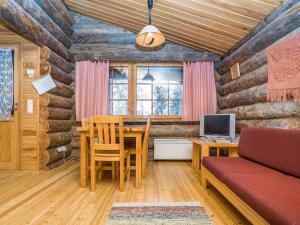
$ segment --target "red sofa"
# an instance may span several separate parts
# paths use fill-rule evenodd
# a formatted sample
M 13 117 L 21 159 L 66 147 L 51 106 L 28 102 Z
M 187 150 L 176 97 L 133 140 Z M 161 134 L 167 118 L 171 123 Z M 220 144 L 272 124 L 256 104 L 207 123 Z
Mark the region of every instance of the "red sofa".
M 239 158 L 204 157 L 202 164 L 202 183 L 207 188 L 207 182 L 215 186 L 230 201 L 254 224 L 289 225 L 300 225 L 300 130 L 269 129 L 265 128 L 246 128 L 241 131 L 240 141 L 238 149 Z

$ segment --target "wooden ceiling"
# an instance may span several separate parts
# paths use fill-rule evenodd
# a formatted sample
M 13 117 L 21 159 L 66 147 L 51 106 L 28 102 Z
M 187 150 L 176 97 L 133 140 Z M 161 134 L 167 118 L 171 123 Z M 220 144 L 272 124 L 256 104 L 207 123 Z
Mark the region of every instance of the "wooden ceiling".
M 230 49 L 254 28 L 259 23 L 277 7 L 281 4 L 283 0 L 154 0 L 153 17 L 153 24 L 158 27 L 168 40 L 196 49 L 210 51 L 222 55 Z M 138 33 L 147 23 L 148 19 L 147 0 L 65 0 L 65 2 L 70 9 L 82 14 L 98 19 L 100 21 L 122 27 L 130 31 Z

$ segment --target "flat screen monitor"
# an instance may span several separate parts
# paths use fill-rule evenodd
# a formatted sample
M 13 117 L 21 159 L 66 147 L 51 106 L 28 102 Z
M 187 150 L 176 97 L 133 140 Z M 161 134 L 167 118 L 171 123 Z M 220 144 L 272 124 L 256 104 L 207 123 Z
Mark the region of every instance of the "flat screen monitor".
M 212 115 L 202 115 L 200 119 L 200 136 L 223 137 L 229 137 L 234 138 L 235 136 L 235 114 L 214 114 Z

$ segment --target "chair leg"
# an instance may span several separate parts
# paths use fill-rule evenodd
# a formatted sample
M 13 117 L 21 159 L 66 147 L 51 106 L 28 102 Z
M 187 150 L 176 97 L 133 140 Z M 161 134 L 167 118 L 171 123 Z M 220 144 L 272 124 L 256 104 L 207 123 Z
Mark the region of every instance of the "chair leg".
M 116 164 L 116 177 L 119 178 L 120 172 L 120 168 L 119 170 L 120 166 L 119 161 L 115 162 Z
M 131 179 L 130 178 L 130 171 L 131 173 L 130 169 L 130 165 L 131 167 L 130 163 L 131 159 L 130 158 L 130 154 L 128 154 L 127 159 L 127 180 Z
M 99 162 L 99 181 L 101 181 L 103 177 L 103 167 L 102 162 Z
M 115 179 L 116 173 L 116 162 L 112 162 L 112 179 Z
M 96 170 L 95 165 L 96 163 L 94 159 L 93 158 L 92 156 L 91 158 L 91 185 L 90 189 L 93 193 L 95 191 L 96 187 L 96 176 L 95 172 L 96 174 L 95 168 Z
M 123 192 L 125 187 L 124 172 L 125 172 L 124 169 L 125 169 L 124 166 L 124 159 L 122 160 L 120 160 L 120 191 Z

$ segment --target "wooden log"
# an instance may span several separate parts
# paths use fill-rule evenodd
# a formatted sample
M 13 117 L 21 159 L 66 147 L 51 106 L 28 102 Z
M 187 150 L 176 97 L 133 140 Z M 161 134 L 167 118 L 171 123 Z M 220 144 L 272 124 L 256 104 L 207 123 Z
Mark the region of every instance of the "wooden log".
M 52 3 L 55 7 L 65 19 L 70 25 L 74 24 L 75 21 L 74 20 L 66 6 L 63 2 L 62 0 L 51 0 Z
M 51 64 L 51 74 L 52 78 L 63 83 L 67 85 L 69 85 L 73 82 L 73 78 L 68 74 L 53 64 Z
M 156 62 L 167 61 L 172 62 L 195 61 L 210 61 L 217 62 L 221 59 L 216 54 L 208 52 L 202 52 L 182 46 L 173 44 L 166 44 L 165 47 L 158 51 L 144 51 L 137 49 L 134 45 L 130 44 L 114 44 L 107 43 L 103 44 L 73 44 L 71 51 L 74 55 L 74 61 L 91 60 L 91 59 L 98 60 L 122 61 L 126 62 L 130 61 L 141 62 Z
M 40 64 L 40 75 L 43 76 L 47 75 L 51 73 L 51 64 L 48 62 L 44 62 Z
M 58 132 L 54 133 L 40 133 L 39 143 L 40 149 L 40 151 L 43 151 L 49 148 L 66 145 L 70 143 L 72 139 L 71 133 L 69 132 Z
M 62 97 L 47 93 L 46 93 L 41 96 L 40 97 L 40 105 L 44 106 L 60 108 L 67 109 L 72 109 L 74 103 L 73 99 L 67 98 Z
M 40 117 L 42 117 L 44 119 L 64 120 L 66 120 L 71 119 L 73 112 L 74 111 L 66 109 L 58 108 L 49 107 L 41 105 L 40 106 Z
M 57 54 L 53 51 L 48 48 L 49 47 L 43 46 L 41 49 L 40 57 L 42 60 L 43 61 L 48 61 L 52 64 L 53 64 L 62 70 L 67 73 L 70 73 L 73 69 L 73 65 L 64 59 L 64 58 Z
M 39 122 L 40 126 L 40 132 L 49 133 L 55 132 L 59 132 L 70 131 L 72 127 L 74 122 L 71 120 L 46 120 L 42 118 L 41 117 Z
M 199 124 L 195 124 L 197 125 L 152 125 L 151 127 L 150 136 L 153 137 L 176 137 L 181 136 L 179 137 L 195 136 L 199 135 Z
M 69 36 L 71 36 L 73 33 L 72 27 L 71 26 L 55 7 L 52 2 L 52 0 L 35 0 L 37 4 L 41 7 L 56 24 Z
M 229 93 L 233 93 L 239 91 L 259 85 L 266 83 L 268 79 L 268 65 L 263 65 L 265 66 L 260 67 L 257 69 L 234 80 L 225 84 L 221 89 L 220 94 L 222 96 L 228 95 Z
M 51 34 L 48 30 L 44 28 L 32 17 L 18 4 L 13 0 L 2 0 L 0 7 L 0 21 L 12 30 L 31 41 L 36 44 L 40 46 L 44 46 L 44 45 L 48 46 L 60 55 L 66 59 L 70 59 L 70 54 L 68 49 Z
M 235 113 L 237 118 L 238 119 L 242 120 L 247 119 L 270 119 L 277 118 L 296 117 L 300 117 L 300 103 L 290 102 L 291 101 L 287 102 L 275 102 L 257 103 L 252 105 L 242 106 L 237 106 L 239 107 L 225 109 L 220 111 L 220 113 Z
M 72 41 L 62 30 L 37 4 L 34 0 L 25 0 L 27 1 L 21 0 L 15 0 L 18 4 L 22 6 L 24 10 L 36 20 L 42 26 L 46 29 L 53 35 L 63 44 L 68 48 L 70 48 L 72 44 Z
M 299 8 L 300 4 L 299 1 L 289 9 L 285 11 L 282 15 L 278 16 L 275 20 L 258 33 L 247 42 L 245 43 L 239 48 L 223 60 L 220 65 L 218 69 L 219 73 L 223 74 L 230 70 L 231 66 L 238 62 L 242 62 L 248 59 L 252 56 L 266 48 L 273 43 L 281 38 L 285 36 L 292 31 L 299 27 L 300 21 L 300 12 Z
M 70 98 L 74 95 L 74 91 L 73 88 L 58 81 L 54 81 L 56 85 L 56 87 L 55 88 L 50 90 L 48 93 L 55 95 L 62 96 L 60 97 Z
M 256 103 L 262 102 L 266 102 L 267 100 L 267 84 L 264 84 L 257 86 L 237 92 L 228 94 L 227 96 L 219 98 L 219 105 L 221 109 L 229 108 L 238 106 L 249 105 Z
M 70 146 L 71 145 L 65 145 L 66 149 L 66 151 L 65 153 L 57 151 L 57 147 L 49 149 L 48 149 L 42 153 L 41 162 L 41 166 L 43 167 L 50 164 L 54 162 L 62 159 L 65 158 L 71 154 L 72 150 Z
M 261 51 L 245 61 L 240 64 L 240 70 L 241 76 L 242 76 L 265 65 L 267 62 L 266 50 L 263 50 Z M 232 81 L 231 71 L 228 71 L 228 72 L 221 76 L 220 75 L 219 82 L 222 86 L 223 85 L 231 81 Z
M 70 145 L 72 149 L 80 149 L 81 141 L 80 142 L 80 137 L 73 137 L 71 142 Z
M 40 55 L 41 61 L 45 61 L 49 60 L 50 56 L 50 51 L 51 51 L 48 47 L 44 46 L 43 45 L 40 49 Z
M 236 124 L 237 130 L 237 132 L 240 132 L 241 129 L 245 127 L 264 128 L 274 128 L 293 129 L 300 129 L 300 118 L 280 118 L 278 119 L 268 119 L 248 120 L 237 120 Z

